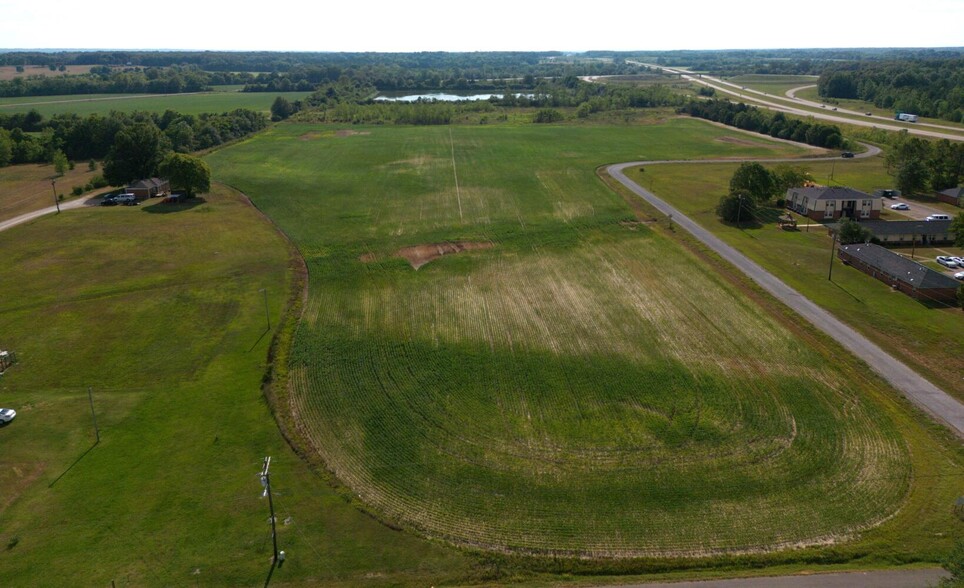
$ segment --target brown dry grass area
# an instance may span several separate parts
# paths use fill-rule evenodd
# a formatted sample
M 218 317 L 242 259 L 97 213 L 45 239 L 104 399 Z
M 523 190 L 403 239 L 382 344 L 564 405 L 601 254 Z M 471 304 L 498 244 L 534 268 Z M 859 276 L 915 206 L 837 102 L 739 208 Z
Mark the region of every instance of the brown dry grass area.
M 300 141 L 307 141 L 321 139 L 321 138 L 336 137 L 343 138 L 358 135 L 368 135 L 371 133 L 367 131 L 341 130 L 336 131 L 310 131 L 299 136 Z
M 65 199 L 70 197 L 72 187 L 85 184 L 95 176 L 101 173 L 100 169 L 92 172 L 88 171 L 86 162 L 78 162 L 74 170 L 69 170 L 62 177 L 57 177 L 52 164 L 31 164 L 11 166 L 0 168 L 0 221 L 45 208 L 54 204 L 54 192 L 50 180 L 56 180 L 56 193 L 64 195 Z M 94 193 L 107 192 L 107 188 L 94 191 Z
M 396 256 L 406 259 L 415 270 L 436 259 L 445 255 L 460 253 L 465 251 L 490 249 L 494 247 L 494 243 L 490 242 L 446 242 L 448 243 L 426 244 L 406 247 L 396 251 Z
M 25 489 L 38 479 L 45 468 L 44 463 L 35 463 L 31 464 L 19 463 L 5 466 L 5 472 L 0 478 L 0 484 L 4 489 L 3 497 L 0 501 L 0 514 L 15 501 Z
M 17 78 L 24 78 L 32 76 L 37 76 L 48 77 L 68 74 L 73 75 L 88 74 L 93 66 L 91 65 L 76 65 L 66 66 L 66 72 L 56 71 L 50 71 L 47 66 L 27 65 L 23 73 L 18 73 L 15 66 L 0 66 L 0 80 L 11 80 Z

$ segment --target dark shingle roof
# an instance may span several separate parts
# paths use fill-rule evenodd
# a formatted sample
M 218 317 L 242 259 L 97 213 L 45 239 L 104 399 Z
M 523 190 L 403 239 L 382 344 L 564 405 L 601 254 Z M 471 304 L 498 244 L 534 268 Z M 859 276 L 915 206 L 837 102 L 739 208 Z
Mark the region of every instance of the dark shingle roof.
M 788 196 L 790 192 L 795 192 L 812 200 L 854 200 L 871 199 L 880 200 L 882 196 L 869 194 L 847 187 L 831 187 L 821 186 L 819 187 L 810 187 L 792 188 L 788 190 Z
M 960 187 L 956 187 L 941 191 L 940 193 L 949 196 L 953 198 L 961 198 L 964 194 L 964 188 Z
M 900 281 L 919 289 L 942 289 L 949 288 L 956 289 L 959 283 L 953 279 L 880 246 L 872 244 L 841 245 L 841 250 L 846 252 L 861 261 Z
M 951 221 L 926 221 L 912 220 L 898 221 L 864 220 L 858 223 L 876 236 L 912 234 L 920 236 L 927 236 L 944 235 L 950 232 Z M 836 232 L 839 228 L 839 223 L 834 223 L 827 226 L 831 231 Z
M 133 183 L 128 186 L 131 188 L 142 189 L 155 188 L 159 187 L 166 183 L 166 181 L 158 178 L 151 178 L 149 179 L 143 179 Z

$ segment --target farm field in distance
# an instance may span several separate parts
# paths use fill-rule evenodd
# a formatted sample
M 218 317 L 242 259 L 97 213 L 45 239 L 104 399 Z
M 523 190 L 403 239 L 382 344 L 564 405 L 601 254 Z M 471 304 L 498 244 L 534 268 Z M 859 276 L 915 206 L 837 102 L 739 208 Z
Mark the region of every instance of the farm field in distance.
M 731 281 L 660 228 L 637 220 L 630 207 L 593 173 L 602 164 L 635 159 L 802 156 L 807 150 L 686 119 L 645 126 L 329 127 L 287 124 L 206 157 L 217 177 L 244 191 L 295 241 L 309 265 L 309 298 L 289 362 L 291 407 L 303 426 L 302 442 L 323 457 L 328 468 L 382 518 L 451 543 L 523 554 L 617 557 L 680 557 L 743 554 L 758 561 L 859 560 L 870 550 L 879 561 L 932 561 L 946 546 L 954 521 L 949 513 L 962 467 L 960 450 L 909 413 L 895 393 L 799 325 L 761 310 L 736 279 Z M 772 546 L 801 549 L 768 556 Z
M 162 113 L 167 110 L 173 110 L 183 114 L 199 114 L 213 112 L 227 112 L 241 107 L 267 113 L 277 96 L 282 96 L 291 101 L 300 100 L 311 93 L 305 92 L 262 93 L 231 91 L 214 91 L 201 93 L 157 95 L 153 94 L 105 94 L 21 97 L 11 98 L 0 98 L 0 114 L 9 114 L 35 110 L 46 118 L 57 114 L 74 113 L 83 116 L 96 113 L 106 114 L 112 111 L 142 111 Z

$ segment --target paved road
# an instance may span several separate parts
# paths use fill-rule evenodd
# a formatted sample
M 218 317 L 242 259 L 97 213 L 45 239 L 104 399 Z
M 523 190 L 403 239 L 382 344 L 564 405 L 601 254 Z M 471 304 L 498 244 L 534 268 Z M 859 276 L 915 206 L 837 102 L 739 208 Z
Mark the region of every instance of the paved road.
M 42 209 L 21 215 L 5 221 L 0 222 L 0 232 L 15 226 L 25 223 L 48 214 L 52 214 L 57 212 L 57 207 L 53 205 Z M 59 206 L 60 211 L 74 209 L 86 206 L 98 205 L 101 198 L 79 198 L 61 203 Z
M 949 575 L 943 569 L 920 569 L 918 570 L 886 570 L 865 572 L 835 573 L 721 580 L 648 583 L 644 584 L 622 585 L 617 588 L 923 588 L 936 585 L 941 578 Z
M 678 161 L 640 161 L 615 164 L 606 168 L 610 175 L 634 193 L 645 200 L 697 238 L 735 266 L 763 288 L 856 355 L 910 400 L 940 422 L 945 424 L 960 437 L 964 439 L 964 405 L 919 375 L 897 359 L 780 280 L 766 270 L 667 203 L 625 176 L 624 170 L 631 167 L 683 162 Z M 878 149 L 872 148 L 857 156 L 868 157 L 879 153 Z M 693 160 L 685 163 L 719 163 L 727 160 Z M 785 160 L 759 160 L 760 161 L 795 161 Z
M 635 62 L 641 65 L 661 70 L 695 83 L 713 88 L 717 91 L 736 96 L 746 102 L 772 110 L 835 122 L 894 131 L 907 130 L 909 134 L 959 141 L 964 141 L 964 131 L 948 132 L 931 131 L 917 126 L 901 126 L 894 121 L 880 117 L 875 120 L 866 120 L 862 118 L 853 118 L 829 113 L 819 108 L 814 110 L 795 107 L 789 104 L 770 101 L 771 95 L 755 90 L 747 89 L 732 83 L 720 80 L 701 74 L 697 75 L 687 71 L 647 63 Z M 937 127 L 941 128 L 954 128 L 952 127 Z M 874 117 L 863 117 L 869 119 Z

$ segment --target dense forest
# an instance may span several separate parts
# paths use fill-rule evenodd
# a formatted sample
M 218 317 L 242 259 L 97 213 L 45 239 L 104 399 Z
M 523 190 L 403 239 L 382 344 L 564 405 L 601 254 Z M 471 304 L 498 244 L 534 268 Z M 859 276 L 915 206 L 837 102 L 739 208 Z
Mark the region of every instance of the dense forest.
M 139 112 L 112 112 L 106 116 L 95 114 L 84 117 L 74 114 L 57 115 L 46 121 L 35 111 L 22 115 L 0 115 L 0 166 L 10 164 L 51 162 L 58 151 L 64 153 L 69 160 L 80 161 L 104 158 L 113 146 L 118 133 L 134 125 L 145 124 L 156 128 L 161 135 L 164 148 L 183 153 L 210 148 L 240 138 L 264 128 L 268 122 L 264 114 L 248 110 L 240 109 L 227 113 L 217 114 L 185 115 L 169 110 L 162 114 Z
M 852 62 L 835 64 L 824 71 L 818 82 L 818 92 L 825 98 L 856 99 L 872 102 L 877 107 L 959 122 L 964 121 L 964 57 L 871 62 Z
M 770 135 L 776 138 L 785 139 L 831 149 L 844 147 L 845 142 L 838 126 L 787 117 L 783 112 L 774 113 L 741 103 L 734 103 L 727 100 L 714 99 L 706 101 L 692 101 L 680 109 L 679 112 L 743 129 Z

